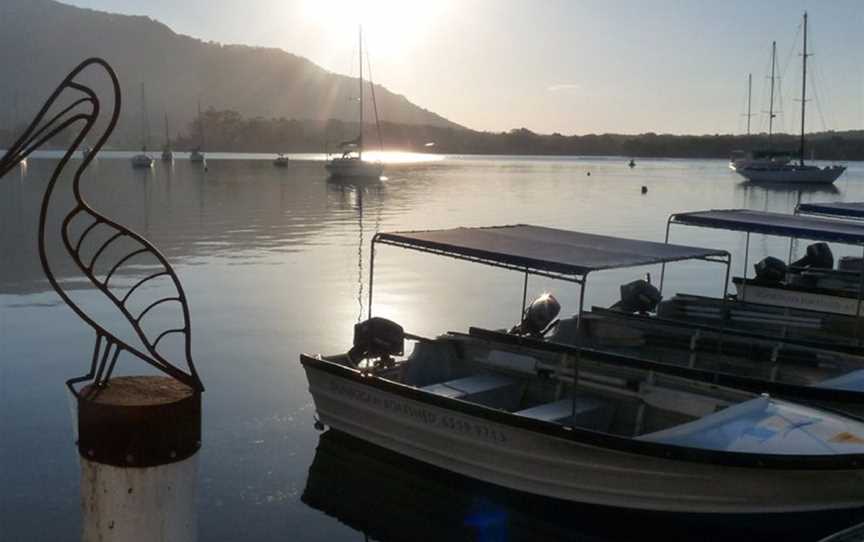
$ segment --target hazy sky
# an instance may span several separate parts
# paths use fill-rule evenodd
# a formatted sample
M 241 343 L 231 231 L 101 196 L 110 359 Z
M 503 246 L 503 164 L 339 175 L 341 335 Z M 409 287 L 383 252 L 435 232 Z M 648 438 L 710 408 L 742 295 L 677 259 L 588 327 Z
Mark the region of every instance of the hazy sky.
M 864 0 L 248 0 L 63 0 L 70 4 L 113 12 L 146 15 L 162 21 L 177 32 L 205 40 L 277 47 L 307 58 L 331 71 L 356 75 L 356 24 L 363 21 L 375 81 L 421 105 L 469 128 L 498 131 L 522 126 L 538 132 L 573 134 L 619 132 L 727 133 L 744 131 L 747 73 L 753 72 L 753 112 L 767 109 L 767 80 L 771 40 L 778 41 L 778 62 L 784 73 L 781 129 L 796 130 L 798 104 L 792 101 L 800 91 L 800 19 L 805 8 L 810 14 L 810 45 L 818 104 L 811 102 L 807 129 L 864 129 Z M 753 118 L 753 131 L 765 127 L 764 114 Z

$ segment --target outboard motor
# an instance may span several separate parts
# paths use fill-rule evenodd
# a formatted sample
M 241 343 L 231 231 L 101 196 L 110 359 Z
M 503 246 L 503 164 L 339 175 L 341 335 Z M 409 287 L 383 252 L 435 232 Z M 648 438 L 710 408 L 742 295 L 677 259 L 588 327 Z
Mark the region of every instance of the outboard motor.
M 390 320 L 379 317 L 374 317 L 354 325 L 354 333 L 353 346 L 347 354 L 355 367 L 361 360 L 379 358 L 378 364 L 388 367 L 394 366 L 392 356 L 404 354 L 404 329 L 398 324 Z
M 625 313 L 645 313 L 654 311 L 662 297 L 658 289 L 649 282 L 645 280 L 639 279 L 620 286 L 620 300 L 611 306 L 609 309 Z
M 821 269 L 832 269 L 834 265 L 834 258 L 829 246 L 823 242 L 810 244 L 807 248 L 806 255 L 800 259 L 791 264 L 794 267 L 799 267 Z
M 785 279 L 787 271 L 787 265 L 781 260 L 775 257 L 768 256 L 754 265 L 757 280 L 763 283 L 770 284 L 780 283 Z
M 550 293 L 545 293 L 536 299 L 526 308 L 521 322 L 509 330 L 510 334 L 531 336 L 541 338 L 544 336 L 559 313 L 561 308 L 559 303 Z

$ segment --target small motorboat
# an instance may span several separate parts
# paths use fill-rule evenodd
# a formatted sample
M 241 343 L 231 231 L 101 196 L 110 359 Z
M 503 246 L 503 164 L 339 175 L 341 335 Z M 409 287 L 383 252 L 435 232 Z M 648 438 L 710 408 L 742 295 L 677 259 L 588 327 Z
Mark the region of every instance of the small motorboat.
M 632 159 L 631 159 L 628 164 L 628 165 L 631 169 L 635 167 L 636 166 L 636 162 Z
M 370 275 L 369 318 L 355 327 L 353 347 L 343 354 L 300 355 L 318 416 L 324 425 L 401 454 L 471 478 L 531 494 L 577 502 L 651 511 L 714 514 L 794 514 L 864 507 L 864 423 L 843 414 L 674 374 L 680 368 L 544 341 L 561 307 L 548 295 L 525 308 L 523 320 L 511 330 L 488 336 L 450 332 L 432 340 L 407 333 L 398 324 L 372 315 L 373 280 Z M 630 240 L 527 225 L 376 234 L 371 244 L 389 245 L 518 271 L 578 283 L 584 293 L 585 277 L 593 271 L 692 259 L 719 261 L 728 265 L 728 254 L 719 250 Z M 405 356 L 405 339 L 415 342 L 413 350 Z
M 141 153 L 134 155 L 131 159 L 132 168 L 147 169 L 152 168 L 154 161 L 151 155 L 147 154 L 146 149 Z
M 290 161 L 289 157 L 283 153 L 279 153 L 273 162 L 273 165 L 277 167 L 287 167 Z
M 198 147 L 190 153 L 189 157 L 189 161 L 195 163 L 204 163 L 206 160 L 205 155 Z

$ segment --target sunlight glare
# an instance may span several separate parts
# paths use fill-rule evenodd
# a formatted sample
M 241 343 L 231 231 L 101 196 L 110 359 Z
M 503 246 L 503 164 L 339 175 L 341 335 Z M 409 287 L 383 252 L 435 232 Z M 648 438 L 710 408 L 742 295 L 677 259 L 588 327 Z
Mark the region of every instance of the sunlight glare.
M 358 25 L 363 25 L 365 46 L 372 50 L 373 58 L 403 59 L 415 47 L 426 38 L 433 25 L 450 11 L 452 0 L 427 1 L 413 0 L 305 0 L 303 4 L 303 17 L 307 24 L 313 25 L 319 28 L 323 39 L 330 43 L 355 43 Z

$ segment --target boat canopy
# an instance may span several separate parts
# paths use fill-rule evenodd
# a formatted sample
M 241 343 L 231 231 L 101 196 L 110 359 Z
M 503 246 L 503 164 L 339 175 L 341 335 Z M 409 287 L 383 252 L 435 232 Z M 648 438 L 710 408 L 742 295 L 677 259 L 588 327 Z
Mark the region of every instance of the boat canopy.
M 730 257 L 728 251 L 630 239 L 522 224 L 516 225 L 389 233 L 379 233 L 373 240 L 373 246 L 377 242 L 525 272 L 532 274 L 580 282 L 582 277 L 593 271 L 632 267 L 686 260 L 706 260 L 727 263 Z
M 798 205 L 796 209 L 797 213 L 825 215 L 837 217 L 854 218 L 864 218 L 864 202 L 827 202 L 823 203 L 803 203 Z
M 864 224 L 840 221 L 823 218 L 744 209 L 729 209 L 727 210 L 711 210 L 673 214 L 669 218 L 669 224 L 679 224 L 787 237 L 857 245 L 864 245 Z

